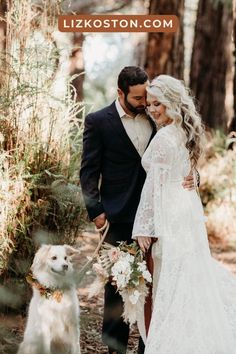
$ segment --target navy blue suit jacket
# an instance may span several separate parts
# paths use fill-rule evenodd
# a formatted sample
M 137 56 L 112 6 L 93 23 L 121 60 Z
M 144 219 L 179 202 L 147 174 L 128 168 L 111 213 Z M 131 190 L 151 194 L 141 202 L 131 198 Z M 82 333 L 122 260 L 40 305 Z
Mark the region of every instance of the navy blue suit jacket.
M 111 222 L 122 223 L 133 222 L 140 198 L 141 192 L 145 179 L 146 175 L 141 163 L 141 158 L 127 134 L 115 106 L 115 101 L 109 106 L 104 108 L 96 112 L 88 114 L 85 119 L 85 125 L 83 139 L 83 149 L 80 176 L 81 185 L 86 207 L 91 220 L 105 211 L 107 219 Z M 150 123 L 153 129 L 149 142 L 150 142 L 156 132 L 154 123 L 150 119 Z

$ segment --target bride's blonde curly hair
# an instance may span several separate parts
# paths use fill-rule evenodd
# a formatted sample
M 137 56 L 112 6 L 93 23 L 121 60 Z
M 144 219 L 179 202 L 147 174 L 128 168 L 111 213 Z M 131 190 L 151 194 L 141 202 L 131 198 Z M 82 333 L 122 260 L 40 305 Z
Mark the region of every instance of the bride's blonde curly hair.
M 176 125 L 182 127 L 186 135 L 186 147 L 189 151 L 192 168 L 195 167 L 203 149 L 204 139 L 204 127 L 200 116 L 196 108 L 190 93 L 190 90 L 185 86 L 183 82 L 168 75 L 159 75 L 150 82 L 146 91 L 158 99 L 156 100 L 166 107 L 165 115 L 171 118 Z

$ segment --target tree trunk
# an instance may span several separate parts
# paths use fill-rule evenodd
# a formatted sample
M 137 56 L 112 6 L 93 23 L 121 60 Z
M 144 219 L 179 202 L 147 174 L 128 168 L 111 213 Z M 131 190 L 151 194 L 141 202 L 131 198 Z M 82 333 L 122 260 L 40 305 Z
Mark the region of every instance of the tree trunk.
M 72 78 L 71 84 L 73 87 L 71 91 L 72 93 L 72 97 L 76 99 L 77 103 L 82 101 L 84 97 L 83 93 L 84 73 L 84 62 L 82 50 L 83 45 L 84 37 L 83 33 L 75 33 L 73 43 L 74 49 L 73 49 L 69 60 L 70 62 L 69 68 L 69 72 L 72 77 L 74 76 L 74 78 Z
M 148 38 L 147 50 L 145 67 L 150 79 L 151 79 L 160 74 L 168 74 L 178 78 L 183 79 L 184 63 L 184 53 L 183 30 L 184 0 L 172 0 L 168 1 L 164 0 L 150 0 L 150 6 L 149 13 L 152 15 L 156 14 L 163 15 L 176 15 L 179 19 L 180 22 L 178 31 L 175 33 L 149 33 Z
M 4 80 L 5 63 L 6 39 L 6 23 L 5 18 L 6 20 L 7 5 L 6 1 L 1 1 L 0 4 L 0 16 L 2 19 L 3 20 L 0 19 L 0 65 L 1 69 L 0 82 L 0 86 L 1 86 Z
M 227 122 L 229 119 L 226 109 L 225 103 L 226 91 L 226 82 L 228 74 L 231 69 L 230 64 L 232 61 L 232 55 L 230 43 L 232 34 L 233 19 L 232 12 L 232 5 L 227 1 L 200 0 L 199 3 L 195 31 L 195 35 L 191 62 L 190 85 L 199 104 L 199 110 L 206 125 L 212 128 L 222 129 L 226 132 Z
M 7 6 L 6 1 L 1 1 L 0 4 L 0 16 L 2 19 L 2 20 L 0 19 L 0 51 L 1 53 L 4 52 L 6 44 L 6 20 L 5 22 L 6 16 Z
M 234 45 L 234 74 L 233 89 L 234 105 L 233 103 L 234 115 L 231 122 L 229 127 L 229 131 L 235 131 L 236 133 L 236 0 L 234 0 L 233 5 L 233 27 Z

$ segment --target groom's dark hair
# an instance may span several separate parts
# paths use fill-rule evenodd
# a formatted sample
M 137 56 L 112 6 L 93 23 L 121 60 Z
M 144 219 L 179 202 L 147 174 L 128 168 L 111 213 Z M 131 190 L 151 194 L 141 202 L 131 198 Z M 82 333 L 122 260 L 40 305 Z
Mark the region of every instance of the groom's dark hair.
M 122 70 L 118 76 L 118 88 L 127 96 L 129 92 L 129 86 L 135 86 L 133 85 L 143 84 L 148 80 L 148 76 L 146 72 L 140 67 L 136 66 L 127 66 L 122 69 Z

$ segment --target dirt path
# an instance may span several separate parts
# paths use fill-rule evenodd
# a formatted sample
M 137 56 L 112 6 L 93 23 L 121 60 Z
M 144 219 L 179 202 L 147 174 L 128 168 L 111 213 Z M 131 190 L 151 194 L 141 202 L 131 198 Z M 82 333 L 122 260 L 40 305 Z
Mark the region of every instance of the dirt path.
M 80 301 L 81 315 L 81 350 L 82 354 L 106 354 L 107 352 L 106 347 L 102 345 L 101 338 L 102 317 L 103 309 L 103 294 L 88 300 L 88 287 L 95 276 L 91 273 L 86 275 L 86 277 L 81 284 L 78 293 Z M 22 340 L 25 324 L 25 318 L 19 315 L 0 315 L 0 354 L 16 354 L 18 343 Z M 98 236 L 92 232 L 84 232 L 82 236 L 78 238 L 78 247 L 80 248 L 81 252 L 80 262 L 81 266 L 87 262 L 87 256 L 91 255 L 98 242 Z M 213 256 L 223 263 L 236 274 L 236 250 L 224 252 L 218 248 L 213 249 Z M 129 354 L 133 354 L 137 353 L 137 346 L 139 334 L 135 326 L 131 331 L 129 343 Z

